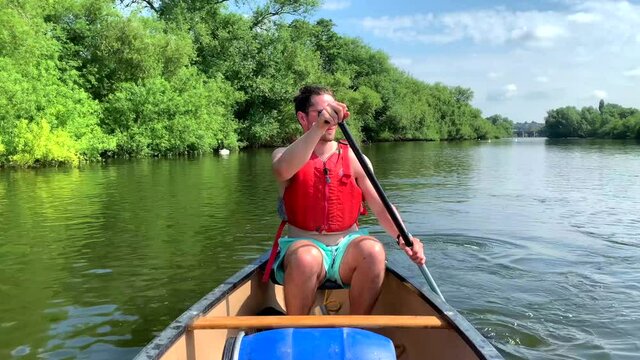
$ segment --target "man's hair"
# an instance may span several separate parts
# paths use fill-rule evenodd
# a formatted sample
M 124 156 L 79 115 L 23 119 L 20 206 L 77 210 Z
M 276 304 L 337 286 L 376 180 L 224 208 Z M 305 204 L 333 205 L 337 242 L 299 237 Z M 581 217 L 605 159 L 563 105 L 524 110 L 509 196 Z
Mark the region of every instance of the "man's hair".
M 326 94 L 334 96 L 332 90 L 327 87 L 316 85 L 308 85 L 300 88 L 298 95 L 296 95 L 294 99 L 295 109 L 296 113 L 300 111 L 306 114 L 308 110 L 311 105 L 311 100 L 312 96 L 322 95 Z

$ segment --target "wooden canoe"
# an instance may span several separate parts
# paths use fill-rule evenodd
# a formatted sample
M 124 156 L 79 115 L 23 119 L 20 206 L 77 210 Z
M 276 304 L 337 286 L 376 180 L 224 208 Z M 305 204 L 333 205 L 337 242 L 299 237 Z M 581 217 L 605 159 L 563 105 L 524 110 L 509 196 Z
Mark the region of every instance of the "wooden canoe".
M 394 268 L 392 260 L 388 262 L 382 292 L 371 316 L 349 316 L 348 289 L 318 290 L 311 316 L 257 316 L 263 309 L 275 309 L 284 311 L 284 300 L 282 286 L 260 281 L 268 253 L 234 275 L 201 299 L 172 323 L 140 352 L 135 359 L 187 360 L 218 359 L 229 358 L 230 348 L 238 335 L 254 333 L 263 329 L 294 328 L 362 328 L 390 339 L 397 359 L 449 359 L 453 360 L 478 359 L 503 359 L 488 341 L 459 313 L 430 290 L 415 268 L 410 280 Z

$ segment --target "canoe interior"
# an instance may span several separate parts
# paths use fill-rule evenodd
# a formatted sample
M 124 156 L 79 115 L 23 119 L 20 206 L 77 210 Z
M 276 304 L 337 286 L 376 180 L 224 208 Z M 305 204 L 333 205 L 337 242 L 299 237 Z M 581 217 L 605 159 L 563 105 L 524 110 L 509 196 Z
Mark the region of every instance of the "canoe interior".
M 401 360 L 416 359 L 451 359 L 462 360 L 481 359 L 471 345 L 466 342 L 460 332 L 451 327 L 447 329 L 386 328 L 368 329 L 391 339 L 395 345 L 397 358 Z M 284 311 L 284 298 L 282 286 L 260 282 L 261 271 L 255 271 L 241 282 L 231 291 L 223 296 L 210 310 L 203 313 L 203 317 L 224 316 L 239 316 L 254 315 L 266 307 L 272 307 Z M 174 341 L 163 354 L 157 354 L 159 360 L 186 360 L 221 359 L 224 345 L 227 338 L 238 334 L 238 330 L 219 330 L 200 329 L 187 330 Z M 403 281 L 387 270 L 381 295 L 376 304 L 373 315 L 423 315 L 427 316 L 442 315 L 411 285 Z M 319 290 L 316 295 L 316 301 L 311 314 L 324 315 L 349 315 L 348 290 Z

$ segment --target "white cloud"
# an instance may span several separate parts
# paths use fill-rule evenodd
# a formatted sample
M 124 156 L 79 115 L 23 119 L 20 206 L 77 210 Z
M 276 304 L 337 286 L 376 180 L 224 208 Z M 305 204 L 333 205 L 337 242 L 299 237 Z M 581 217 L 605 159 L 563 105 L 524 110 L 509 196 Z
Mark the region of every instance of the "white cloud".
M 496 10 L 485 10 L 470 12 L 459 12 L 440 14 L 430 13 L 391 17 L 386 16 L 375 18 L 368 17 L 361 20 L 360 25 L 365 29 L 381 37 L 402 41 L 412 41 L 416 40 L 425 43 L 436 43 L 445 44 L 463 40 L 470 40 L 477 44 L 483 44 L 500 45 L 512 42 L 533 45 L 547 45 L 557 39 L 567 36 L 566 26 L 567 22 L 559 13 L 532 11 L 526 12 L 512 12 L 502 9 Z
M 518 88 L 516 84 L 511 83 L 506 85 L 499 89 L 490 91 L 487 95 L 487 101 L 503 101 L 511 99 L 515 97 L 518 93 Z
M 351 6 L 351 2 L 349 1 L 329 0 L 325 1 L 322 5 L 322 9 L 325 10 L 342 10 L 347 8 Z
M 594 90 L 592 93 L 593 97 L 594 97 L 597 99 L 603 99 L 607 98 L 608 95 L 606 91 L 602 90 Z
M 502 46 L 507 45 L 521 45 L 537 47 L 562 47 L 567 45 L 584 46 L 591 49 L 595 44 L 609 46 L 618 46 L 622 43 L 627 43 L 630 38 L 640 42 L 640 35 L 637 31 L 637 25 L 640 21 L 640 6 L 624 1 L 606 1 L 588 0 L 571 2 L 571 7 L 562 11 L 516 11 L 503 8 L 443 13 L 421 13 L 399 16 L 365 17 L 359 21 L 360 26 L 378 37 L 405 42 L 416 42 L 430 44 L 450 44 L 463 41 L 469 41 L 478 45 Z
M 640 77 L 640 66 L 638 67 L 624 72 L 623 75 L 629 77 Z
M 567 16 L 567 20 L 578 23 L 582 23 L 586 24 L 595 22 L 600 20 L 601 19 L 599 15 L 591 13 L 581 12 L 576 12 L 578 13 L 571 14 Z
M 410 48 L 402 53 L 402 57 L 411 57 L 414 61 L 395 62 L 399 66 L 421 80 L 470 87 L 475 93 L 473 104 L 487 114 L 499 113 L 518 121 L 542 121 L 547 110 L 563 106 L 597 106 L 597 97 L 626 106 L 640 107 L 636 81 L 640 76 L 640 33 L 638 29 L 640 22 L 640 5 L 624 1 L 572 0 L 558 2 L 566 8 L 552 11 L 516 11 L 505 8 L 443 13 L 425 13 L 394 17 L 365 18 L 360 23 L 363 28 L 379 38 L 401 44 L 401 48 Z M 496 81 L 507 79 L 501 87 L 496 87 Z
M 551 40 L 558 37 L 566 35 L 566 30 L 562 26 L 550 25 L 540 25 L 534 30 L 534 34 L 536 38 L 543 40 Z

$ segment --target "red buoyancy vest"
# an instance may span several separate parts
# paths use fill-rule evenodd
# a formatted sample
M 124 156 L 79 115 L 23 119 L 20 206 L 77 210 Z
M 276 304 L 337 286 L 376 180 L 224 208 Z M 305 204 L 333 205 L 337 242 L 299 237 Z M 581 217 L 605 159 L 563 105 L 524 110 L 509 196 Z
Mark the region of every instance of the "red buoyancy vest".
M 356 223 L 362 209 L 362 192 L 356 182 L 351 170 L 348 145 L 339 143 L 338 151 L 335 152 L 324 162 L 313 153 L 308 161 L 290 180 L 284 192 L 283 200 L 288 223 L 303 230 L 319 232 L 340 232 L 348 229 Z

